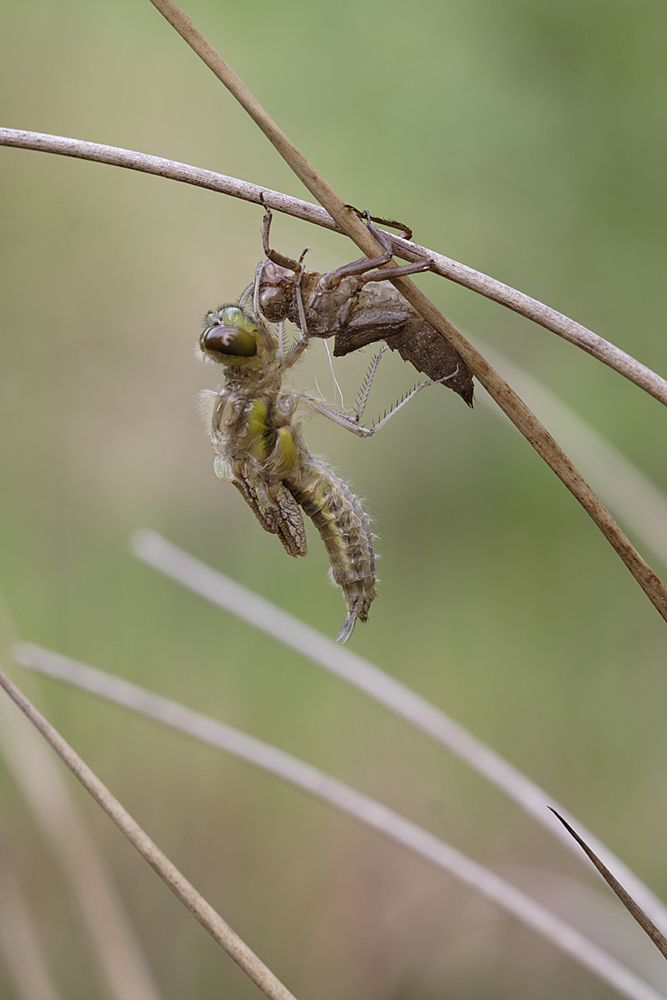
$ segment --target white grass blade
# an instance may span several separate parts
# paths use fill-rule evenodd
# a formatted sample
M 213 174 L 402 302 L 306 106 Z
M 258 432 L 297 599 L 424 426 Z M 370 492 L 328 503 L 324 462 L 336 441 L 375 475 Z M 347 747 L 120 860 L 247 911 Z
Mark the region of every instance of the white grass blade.
M 363 692 L 450 750 L 507 795 L 562 843 L 580 862 L 585 863 L 577 846 L 549 811 L 552 806 L 573 825 L 662 930 L 667 929 L 667 910 L 662 902 L 622 861 L 563 806 L 486 744 L 429 702 L 367 660 L 348 650 L 288 613 L 197 559 L 153 531 L 144 529 L 132 536 L 132 549 L 139 558 L 189 589 L 295 650 Z
M 160 1000 L 161 995 L 103 855 L 85 828 L 63 776 L 52 757 L 36 734 L 23 725 L 9 704 L 4 698 L 0 702 L 0 754 L 62 870 L 72 893 L 91 943 L 105 989 L 112 1000 Z M 17 633 L 11 610 L 0 590 L 0 632 L 15 638 Z
M 56 653 L 31 644 L 21 644 L 12 652 L 18 663 L 97 695 L 178 730 L 265 771 L 329 804 L 426 860 L 484 896 L 546 939 L 606 982 L 619 994 L 639 1000 L 659 1000 L 660 994 L 598 946 L 503 879 L 408 819 L 305 762 L 289 754 L 214 719 L 120 679 Z
M 52 978 L 27 904 L 4 848 L 0 847 L 0 953 L 19 1000 L 60 1000 L 61 996 Z

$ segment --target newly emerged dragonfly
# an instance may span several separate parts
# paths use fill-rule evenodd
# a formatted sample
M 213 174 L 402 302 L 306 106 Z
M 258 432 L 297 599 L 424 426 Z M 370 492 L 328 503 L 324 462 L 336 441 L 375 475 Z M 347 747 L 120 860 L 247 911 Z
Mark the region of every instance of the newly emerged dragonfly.
M 210 437 L 215 452 L 214 469 L 218 477 L 235 485 L 266 531 L 276 534 L 290 556 L 305 556 L 307 549 L 302 511 L 314 522 L 328 552 L 333 580 L 342 590 L 348 610 L 337 640 L 344 643 L 350 636 L 357 620 L 365 622 L 376 593 L 375 555 L 369 517 L 350 488 L 324 462 L 311 453 L 295 420 L 299 407 L 311 408 L 358 436 L 367 437 L 379 429 L 420 390 L 433 383 L 429 380 L 417 384 L 377 422 L 366 428 L 361 420 L 384 346 L 374 357 L 351 412 L 337 411 L 315 397 L 284 385 L 286 376 L 307 347 L 311 335 L 299 286 L 305 275 L 300 262 L 296 262 L 294 293 L 300 337 L 292 347 L 285 346 L 282 320 L 276 333 L 264 319 L 271 306 L 266 296 L 266 271 L 271 262 L 266 260 L 258 265 L 255 282 L 245 291 L 238 303 L 223 305 L 207 313 L 198 344 L 204 358 L 224 367 L 224 381 L 217 391 L 206 393 L 210 404 Z M 458 375 L 458 369 L 441 381 Z

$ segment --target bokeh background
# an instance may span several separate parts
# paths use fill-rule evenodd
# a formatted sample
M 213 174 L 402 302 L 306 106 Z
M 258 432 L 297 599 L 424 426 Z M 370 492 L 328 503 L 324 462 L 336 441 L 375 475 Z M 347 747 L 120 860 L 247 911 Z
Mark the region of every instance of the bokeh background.
M 326 557 L 314 532 L 307 560 L 289 561 L 275 538 L 262 532 L 236 492 L 217 481 L 195 400 L 216 378 L 192 353 L 204 310 L 239 296 L 260 254 L 260 209 L 208 192 L 114 168 L 6 148 L 0 153 L 2 360 L 0 366 L 0 564 L 2 656 L 16 637 L 37 641 L 203 710 L 314 763 L 398 809 L 507 877 L 621 955 L 658 987 L 667 988 L 661 960 L 617 905 L 556 842 L 447 753 L 295 654 L 153 573 L 130 556 L 127 539 L 138 526 L 150 526 L 329 635 L 336 635 L 344 604 L 326 580 Z M 419 240 L 515 285 L 577 318 L 658 370 L 665 370 L 664 178 L 666 6 L 659 0 L 378 2 L 222 4 L 192 0 L 188 12 L 345 200 L 411 223 Z M 437 388 L 423 394 L 378 437 L 362 442 L 313 418 L 307 438 L 367 500 L 379 537 L 381 590 L 367 626 L 357 628 L 351 647 L 435 702 L 545 786 L 613 846 L 659 894 L 666 895 L 665 633 L 658 615 L 583 512 L 508 423 Z M 299 996 L 320 1000 L 415 1000 L 573 996 L 599 1000 L 611 991 L 543 941 L 445 876 L 304 796 L 217 753 L 51 682 L 34 683 L 17 671 L 52 719 L 181 868 Z M 4 6 L 0 42 L 2 123 L 159 153 L 303 196 L 301 187 L 252 123 L 148 3 L 35 2 Z M 527 368 L 635 461 L 657 484 L 667 488 L 663 413 L 656 402 L 572 346 L 474 294 L 427 275 L 418 281 L 453 320 Z M 257 991 L 215 946 L 68 777 L 80 816 L 106 858 L 164 998 L 257 997 Z M 50 968 L 67 1000 L 109 996 L 70 890 L 15 781 L 0 759 L 0 825 L 4 862 L 22 886 Z M 355 255 L 345 240 L 279 216 L 273 241 L 289 253 L 310 245 L 310 266 L 326 271 Z M 414 373 L 391 357 L 378 381 L 370 409 L 377 411 L 411 383 Z M 298 383 L 332 392 L 318 344 Z M 368 355 L 335 365 L 348 395 L 368 362 Z M 0 996 L 16 997 L 6 965 L 0 964 Z

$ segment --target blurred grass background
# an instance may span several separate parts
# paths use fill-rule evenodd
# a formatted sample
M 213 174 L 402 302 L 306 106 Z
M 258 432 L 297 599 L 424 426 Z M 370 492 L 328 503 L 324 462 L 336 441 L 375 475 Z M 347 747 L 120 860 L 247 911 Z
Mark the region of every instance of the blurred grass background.
M 216 715 L 317 764 L 393 806 L 493 867 L 594 934 L 618 912 L 602 893 L 583 909 L 566 887 L 585 875 L 559 847 L 445 753 L 306 662 L 153 574 L 128 555 L 127 537 L 139 525 L 151 526 L 332 636 L 343 618 L 343 602 L 326 581 L 326 558 L 314 534 L 307 560 L 292 561 L 212 472 L 210 447 L 196 410 L 196 393 L 215 379 L 192 355 L 203 312 L 240 294 L 260 254 L 260 210 L 205 191 L 98 165 L 3 148 L 0 152 L 2 364 L 0 368 L 0 534 L 3 650 L 18 633 Z M 411 223 L 419 240 L 517 286 L 576 318 L 658 370 L 664 370 L 664 45 L 667 11 L 662 2 L 421 2 L 226 4 L 192 0 L 188 12 L 345 200 Z M 470 413 L 452 393 L 435 389 L 422 395 L 379 436 L 365 443 L 312 419 L 308 439 L 367 500 L 379 537 L 381 590 L 367 626 L 356 629 L 352 647 L 433 700 L 545 786 L 603 837 L 665 897 L 665 654 L 661 620 L 605 541 L 524 441 L 480 406 Z M 591 976 L 459 886 L 275 781 L 86 697 L 44 681 L 39 696 L 49 715 L 163 847 L 298 996 L 320 999 L 416 1000 L 610 995 Z M 231 98 L 147 3 L 35 2 L 3 10 L 0 69 L 2 123 L 150 151 L 303 196 L 296 180 Z M 440 278 L 417 279 L 460 327 L 495 344 L 551 387 L 665 487 L 664 415 L 655 401 L 556 337 Z M 165 998 L 256 997 L 256 990 L 217 950 L 77 788 L 82 814 L 106 854 Z M 68 1000 L 106 996 L 69 892 L 8 773 L 0 762 L 2 840 L 26 890 L 55 975 Z M 273 242 L 290 254 L 310 245 L 309 266 L 326 271 L 356 255 L 343 239 L 279 217 Z M 659 959 L 623 916 L 616 932 L 646 978 L 660 983 Z M 374 412 L 393 399 L 414 375 L 391 358 L 371 400 Z M 349 393 L 369 356 L 336 363 Z M 15 997 L 0 966 L 0 996 Z M 315 370 L 329 386 L 318 349 Z M 313 385 L 307 362 L 298 379 Z

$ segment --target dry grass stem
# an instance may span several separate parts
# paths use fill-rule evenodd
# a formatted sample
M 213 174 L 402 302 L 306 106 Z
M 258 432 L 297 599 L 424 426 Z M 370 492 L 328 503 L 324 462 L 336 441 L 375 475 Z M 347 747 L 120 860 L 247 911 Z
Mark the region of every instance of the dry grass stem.
M 0 685 L 56 752 L 71 771 L 115 824 L 171 890 L 191 912 L 208 932 L 255 983 L 265 995 L 273 1000 L 296 1000 L 289 991 L 261 961 L 163 853 L 76 752 L 4 673 L 0 671 Z
M 10 146 L 78 158 L 135 170 L 207 189 L 258 205 L 264 203 L 271 209 L 335 232 L 342 232 L 326 210 L 310 202 L 226 175 L 177 161 L 141 152 L 72 138 L 16 129 L 0 128 L 0 145 Z M 582 349 L 667 406 L 667 380 L 627 353 L 576 321 L 523 292 L 495 278 L 422 245 L 388 233 L 396 255 L 409 262 L 427 257 L 432 262 L 433 272 L 509 308 Z
M 293 616 L 190 555 L 153 531 L 143 530 L 134 535 L 132 549 L 139 558 L 187 588 L 267 634 L 358 689 L 445 747 L 492 783 L 566 846 L 577 857 L 582 857 L 566 832 L 551 819 L 548 809 L 553 804 L 583 831 L 583 825 L 541 788 L 487 745 L 442 711 L 370 662 L 338 644 Z M 662 902 L 615 854 L 586 829 L 585 837 L 618 873 L 657 923 L 667 929 L 667 910 Z
M 633 545 L 552 436 L 503 378 L 444 315 L 440 312 L 408 277 L 390 278 L 392 283 L 429 324 L 459 353 L 471 371 L 516 427 L 578 501 L 607 539 L 658 612 L 667 622 L 667 589 Z M 382 246 L 353 210 L 347 206 L 322 176 L 278 126 L 243 82 L 173 0 L 150 0 L 153 4 L 223 84 L 253 120 L 296 175 L 364 254 L 372 258 L 382 253 Z
M 555 945 L 606 982 L 621 995 L 656 1000 L 659 994 L 605 951 L 498 876 L 408 819 L 303 761 L 218 721 L 132 684 L 48 650 L 29 644 L 22 644 L 13 651 L 19 663 L 97 695 L 178 730 L 265 771 L 329 804 L 441 869 L 475 890 Z
M 426 257 L 432 261 L 434 272 L 501 305 L 506 307 L 554 333 L 581 349 L 643 389 L 657 400 L 667 406 L 667 380 L 623 350 L 580 323 L 527 294 L 465 264 L 398 236 L 390 236 L 395 254 L 403 259 L 411 261 Z
M 109 995 L 117 1000 L 159 1000 L 160 994 L 105 862 L 81 821 L 61 773 L 44 747 L 33 733 L 20 724 L 20 719 L 4 699 L 0 705 L 0 747 L 7 765 L 30 808 L 36 822 L 53 851 L 69 882 Z
M 569 448 L 579 462 L 586 465 L 588 477 L 634 536 L 667 567 L 667 497 L 643 472 L 591 425 L 560 399 L 542 382 L 495 349 L 484 344 L 484 350 L 537 405 L 540 413 L 547 416 L 549 420 L 567 440 Z M 502 420 L 503 416 L 487 395 L 481 393 L 478 400 Z
M 113 1000 L 159 1000 L 160 994 L 102 853 L 88 833 L 79 815 L 64 776 L 52 756 L 34 731 L 24 725 L 7 700 L 0 701 L 0 752 L 46 841 L 50 846 L 68 882 L 92 945 L 92 953 L 97 961 L 106 992 Z M 15 642 L 17 632 L 12 613 L 0 590 L 0 633 L 6 633 Z
M 584 840 L 576 831 L 553 807 L 551 810 L 580 847 L 609 886 L 665 958 L 667 958 L 667 939 L 604 864 Z
M 14 986 L 18 1000 L 60 1000 L 61 996 L 47 966 L 37 932 L 19 884 L 15 876 L 5 848 L 0 845 L 0 956 Z

